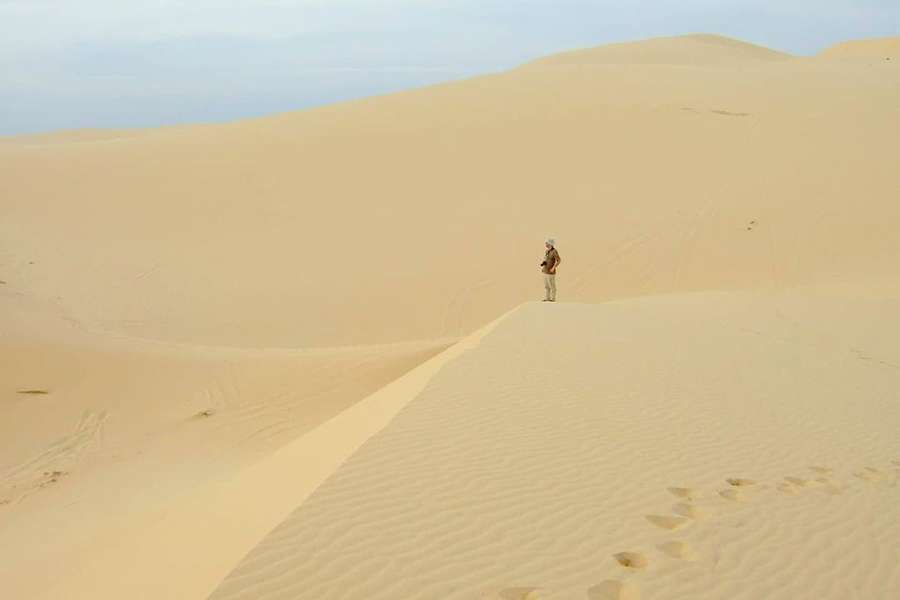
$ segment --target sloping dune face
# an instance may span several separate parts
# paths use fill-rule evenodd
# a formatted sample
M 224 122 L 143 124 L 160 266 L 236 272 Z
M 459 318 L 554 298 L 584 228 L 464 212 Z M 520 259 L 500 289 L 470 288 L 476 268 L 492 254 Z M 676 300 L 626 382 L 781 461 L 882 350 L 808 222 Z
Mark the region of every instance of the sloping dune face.
M 818 56 L 826 58 L 869 59 L 895 60 L 900 59 L 900 37 L 884 37 L 886 38 L 856 40 L 840 43 L 821 52 Z
M 318 491 L 255 548 L 213 594 L 211 600 L 388 599 L 710 599 L 758 598 L 785 599 L 895 598 L 900 585 L 895 553 L 900 536 L 900 441 L 895 434 L 900 423 L 897 301 L 786 294 L 706 293 L 588 305 L 529 303 L 505 319 L 473 349 L 442 369 L 388 426 L 355 453 Z
M 328 346 L 456 336 L 541 293 L 537 270 L 544 236 L 555 235 L 564 261 L 559 283 L 562 299 L 587 301 L 697 289 L 769 287 L 895 274 L 900 246 L 892 228 L 900 213 L 896 164 L 900 98 L 896 62 L 871 67 L 792 60 L 778 53 L 717 37 L 687 36 L 564 55 L 509 72 L 426 89 L 226 125 L 171 128 L 111 139 L 21 141 L 0 147 L 4 281 L 7 289 L 30 296 L 93 328 L 143 337 L 214 344 L 268 346 Z
M 286 511 L 301 501 L 305 483 L 315 466 L 297 474 L 295 464 L 267 463 L 277 471 L 257 487 L 255 477 L 239 478 L 295 439 L 301 438 L 446 347 L 447 343 L 431 342 L 324 349 L 252 349 L 191 346 L 88 333 L 69 320 L 61 323 L 19 298 L 0 292 L 0 524 L 0 577 L 4 598 L 143 598 L 198 598 L 220 579 L 250 545 L 279 521 L 278 502 L 286 503 Z M 316 466 L 324 463 L 325 450 L 315 447 Z M 272 498 L 272 504 L 258 502 L 259 494 Z

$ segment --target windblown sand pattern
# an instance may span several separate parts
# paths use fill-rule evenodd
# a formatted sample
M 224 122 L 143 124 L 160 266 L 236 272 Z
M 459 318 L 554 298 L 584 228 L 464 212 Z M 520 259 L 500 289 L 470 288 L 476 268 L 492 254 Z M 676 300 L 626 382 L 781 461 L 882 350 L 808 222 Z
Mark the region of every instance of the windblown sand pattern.
M 500 323 L 477 347 L 446 366 L 383 432 L 371 439 L 302 506 L 258 545 L 210 598 L 214 600 L 312 598 L 477 598 L 534 585 L 540 598 L 577 598 L 595 585 L 627 584 L 649 598 L 752 598 L 764 589 L 769 598 L 840 597 L 839 589 L 875 599 L 900 588 L 896 552 L 900 531 L 894 507 L 900 500 L 898 477 L 889 460 L 900 448 L 893 432 L 900 415 L 895 393 L 900 371 L 871 367 L 836 345 L 819 345 L 811 332 L 777 340 L 766 334 L 776 313 L 813 333 L 838 315 L 825 310 L 811 315 L 789 310 L 785 298 L 725 296 L 716 299 L 717 311 L 709 311 L 710 297 L 696 296 L 603 305 L 527 305 Z M 775 486 L 794 471 L 809 477 L 823 474 L 806 464 L 830 464 L 829 473 L 793 495 L 782 494 Z M 783 368 L 761 379 L 750 376 L 773 359 Z M 851 471 L 868 462 L 880 465 L 855 479 Z M 866 558 L 848 554 L 847 548 L 859 548 Z M 676 485 L 691 483 L 689 495 Z
M 540 59 L 508 72 L 423 89 L 235 123 L 142 130 L 60 132 L 0 139 L 0 589 L 4 598 L 36 600 L 389 599 L 827 600 L 899 598 L 900 348 L 900 169 L 900 61 L 897 38 L 848 42 L 811 57 L 798 57 L 719 36 L 696 35 L 590 48 Z M 558 305 L 532 303 L 542 291 L 537 264 L 547 234 L 557 235 L 563 259 Z

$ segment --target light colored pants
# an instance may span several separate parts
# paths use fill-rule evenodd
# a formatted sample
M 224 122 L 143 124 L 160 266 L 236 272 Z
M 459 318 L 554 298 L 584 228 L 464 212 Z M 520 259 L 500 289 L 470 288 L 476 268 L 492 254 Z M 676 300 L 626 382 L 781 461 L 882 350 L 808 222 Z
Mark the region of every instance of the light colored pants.
M 545 300 L 555 301 L 557 292 L 556 287 L 556 274 L 544 274 L 545 296 Z

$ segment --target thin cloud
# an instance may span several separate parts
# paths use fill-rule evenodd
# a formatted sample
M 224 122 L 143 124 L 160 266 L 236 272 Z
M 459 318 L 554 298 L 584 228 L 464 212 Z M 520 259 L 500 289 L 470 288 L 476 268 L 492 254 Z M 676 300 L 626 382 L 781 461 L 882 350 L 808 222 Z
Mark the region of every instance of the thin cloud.
M 900 3 L 895 0 L 729 0 L 650 0 L 640 3 L 623 0 L 305 0 L 83 0 L 77 3 L 54 0 L 0 0 L 0 134 L 64 127 L 141 126 L 225 118 L 287 110 L 504 69 L 551 52 L 630 39 L 704 31 L 719 33 L 799 54 L 809 54 L 840 40 L 897 34 L 900 29 Z

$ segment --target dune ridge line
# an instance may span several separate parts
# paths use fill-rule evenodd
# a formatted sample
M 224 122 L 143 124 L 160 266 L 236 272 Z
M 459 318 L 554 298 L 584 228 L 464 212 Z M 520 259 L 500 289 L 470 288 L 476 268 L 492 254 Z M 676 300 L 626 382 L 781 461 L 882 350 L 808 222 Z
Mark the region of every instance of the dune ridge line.
M 203 491 L 140 530 L 123 535 L 139 535 L 143 543 L 127 556 L 120 555 L 115 540 L 109 540 L 104 551 L 75 575 L 53 587 L 43 598 L 95 598 L 100 591 L 113 597 L 190 599 L 205 598 L 255 543 L 299 505 L 364 442 L 387 425 L 400 410 L 426 387 L 431 378 L 446 365 L 473 348 L 501 321 L 521 307 L 516 307 L 284 447 L 225 482 Z M 106 575 L 111 569 L 118 574 L 114 581 Z M 171 546 L 173 538 L 180 540 L 176 547 Z M 224 545 L 215 543 L 214 539 L 226 541 Z

